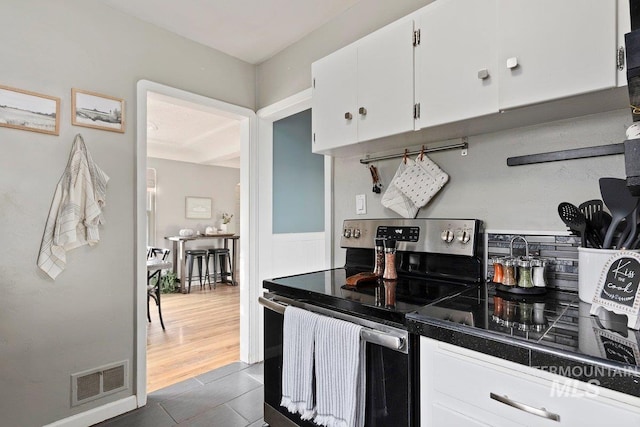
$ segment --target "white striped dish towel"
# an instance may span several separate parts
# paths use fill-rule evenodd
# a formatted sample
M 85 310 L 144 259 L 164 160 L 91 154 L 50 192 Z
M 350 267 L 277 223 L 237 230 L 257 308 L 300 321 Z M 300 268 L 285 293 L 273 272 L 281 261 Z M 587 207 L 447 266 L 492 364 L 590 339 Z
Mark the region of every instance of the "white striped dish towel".
M 363 427 L 365 422 L 365 342 L 360 339 L 361 326 L 333 318 L 321 316 L 318 322 L 316 332 L 316 397 L 317 401 L 315 423 L 328 427 Z
M 315 414 L 315 405 L 313 385 L 314 350 L 314 341 L 316 325 L 320 316 L 311 312 L 291 306 L 287 306 L 284 313 L 283 336 L 282 398 L 280 405 L 285 407 L 292 413 L 299 413 L 302 419 L 311 420 Z

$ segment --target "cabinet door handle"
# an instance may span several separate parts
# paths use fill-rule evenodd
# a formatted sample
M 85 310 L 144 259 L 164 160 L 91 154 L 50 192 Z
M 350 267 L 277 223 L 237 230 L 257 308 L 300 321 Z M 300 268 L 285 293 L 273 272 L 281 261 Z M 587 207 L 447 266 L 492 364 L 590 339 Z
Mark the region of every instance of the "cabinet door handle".
M 352 120 L 353 117 L 351 113 L 350 112 L 346 112 L 344 115 L 344 118 L 347 120 Z
M 528 413 L 555 421 L 559 422 L 561 417 L 557 414 L 549 412 L 543 408 L 536 408 L 526 404 L 518 402 L 508 398 L 507 396 L 501 396 L 492 392 L 490 394 L 490 398 L 499 402 L 523 411 Z
M 478 70 L 477 75 L 478 79 L 479 79 L 483 80 L 488 78 L 490 74 L 489 73 L 488 69 L 484 68 L 486 69 L 482 69 Z
M 507 59 L 506 64 L 507 68 L 512 70 L 519 66 L 517 57 L 512 57 Z
M 358 112 L 359 112 L 360 115 L 365 116 L 366 116 L 367 112 L 366 108 L 362 107 L 360 107 Z

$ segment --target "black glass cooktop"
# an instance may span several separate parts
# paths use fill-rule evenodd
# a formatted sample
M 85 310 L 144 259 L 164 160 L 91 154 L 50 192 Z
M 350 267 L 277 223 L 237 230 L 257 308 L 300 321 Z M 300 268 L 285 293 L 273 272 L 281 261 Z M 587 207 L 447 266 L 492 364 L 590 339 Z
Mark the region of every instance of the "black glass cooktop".
M 362 271 L 356 269 L 339 268 L 273 279 L 264 281 L 264 288 L 281 295 L 345 312 L 394 323 L 405 324 L 405 315 L 441 299 L 455 295 L 477 285 L 450 281 L 428 280 L 423 277 L 404 276 L 393 282 L 377 281 L 361 284 L 354 288 L 346 285 L 346 278 Z
M 626 317 L 607 312 L 598 317 L 590 315 L 591 305 L 580 301 L 576 293 L 550 290 L 543 296 L 524 297 L 500 292 L 491 284 L 461 293 L 452 298 L 422 308 L 406 316 L 413 322 L 436 320 L 461 324 L 469 331 L 475 331 L 486 336 L 502 336 L 526 341 L 568 353 L 594 357 L 633 366 L 640 365 L 640 332 L 628 329 L 626 325 Z

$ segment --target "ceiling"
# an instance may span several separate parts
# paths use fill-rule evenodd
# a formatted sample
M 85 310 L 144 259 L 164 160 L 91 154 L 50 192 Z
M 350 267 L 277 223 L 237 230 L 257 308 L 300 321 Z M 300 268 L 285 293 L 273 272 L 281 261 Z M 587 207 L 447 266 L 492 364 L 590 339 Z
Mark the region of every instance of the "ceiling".
M 252 64 L 259 64 L 328 22 L 361 0 L 170 0 L 99 0 L 104 3 L 127 14 L 218 50 Z
M 252 64 L 258 64 L 270 58 L 350 8 L 361 0 L 132 0 L 99 0 L 115 9 Z M 157 94 L 151 94 L 148 99 L 148 117 L 147 136 L 148 156 L 195 163 L 240 168 L 240 148 L 239 125 L 237 121 L 220 116 L 206 107 Z
M 147 155 L 151 157 L 209 165 L 240 168 L 240 121 L 224 117 L 218 111 L 206 106 L 156 93 L 149 92 L 147 99 Z

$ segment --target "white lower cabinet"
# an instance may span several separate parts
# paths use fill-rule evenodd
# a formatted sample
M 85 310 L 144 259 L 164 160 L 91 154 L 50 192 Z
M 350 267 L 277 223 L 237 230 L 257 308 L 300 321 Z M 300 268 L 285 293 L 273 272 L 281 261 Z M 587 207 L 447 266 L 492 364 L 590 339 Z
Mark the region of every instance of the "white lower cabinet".
M 640 399 L 591 384 L 577 381 L 469 350 L 421 337 L 420 350 L 420 377 L 421 427 L 456 426 L 602 426 L 607 425 L 640 426 Z

